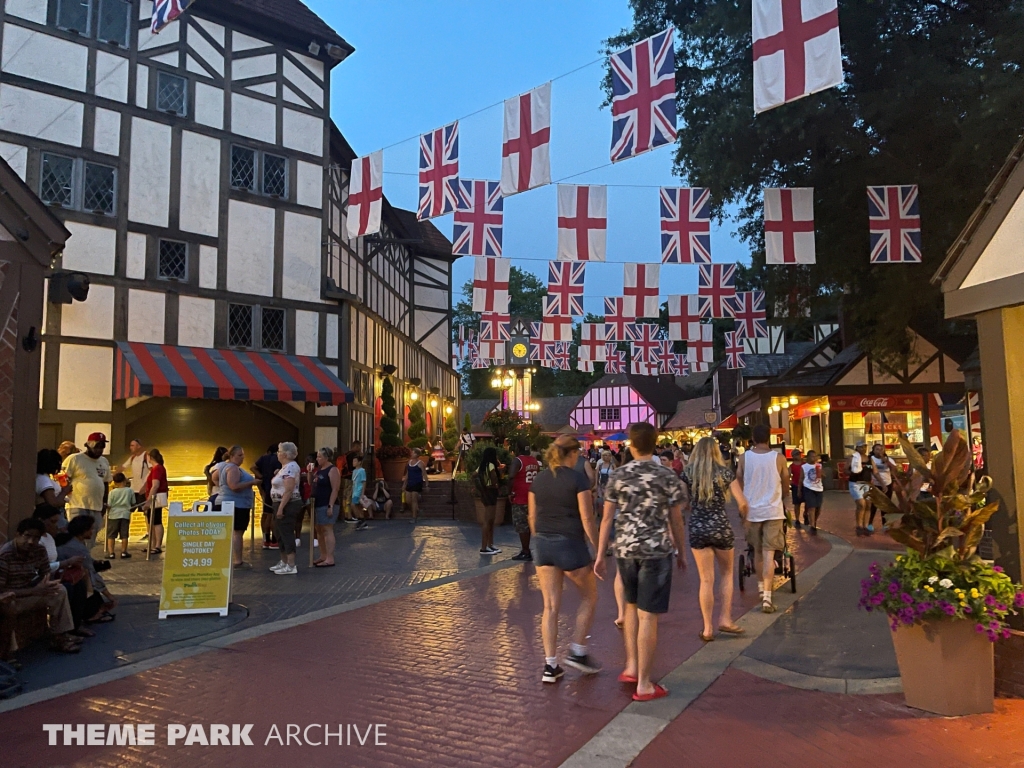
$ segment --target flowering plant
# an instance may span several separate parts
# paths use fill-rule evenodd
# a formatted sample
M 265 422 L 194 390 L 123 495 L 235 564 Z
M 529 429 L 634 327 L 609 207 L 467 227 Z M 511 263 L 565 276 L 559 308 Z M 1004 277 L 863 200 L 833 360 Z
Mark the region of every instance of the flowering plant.
M 976 552 L 986 523 L 999 506 L 986 500 L 991 479 L 983 478 L 972 488 L 972 456 L 960 434 L 954 430 L 929 467 L 903 435 L 899 438 L 913 472 L 893 475 L 894 500 L 875 488 L 871 492 L 872 501 L 884 512 L 888 534 L 908 550 L 885 569 L 873 563 L 868 578 L 862 581 L 860 606 L 868 611 L 880 609 L 889 616 L 892 629 L 930 619 L 956 618 L 974 621 L 976 630 L 992 639 L 1009 636 L 1006 618 L 1024 606 L 1024 589 L 1009 578 L 1000 567 L 981 559 Z M 929 483 L 932 495 L 921 499 L 922 484 Z

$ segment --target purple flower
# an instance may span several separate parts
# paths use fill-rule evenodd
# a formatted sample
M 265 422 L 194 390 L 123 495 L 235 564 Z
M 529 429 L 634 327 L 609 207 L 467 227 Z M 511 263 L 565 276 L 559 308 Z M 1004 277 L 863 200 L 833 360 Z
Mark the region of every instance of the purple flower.
M 930 601 L 924 601 L 918 604 L 918 612 L 926 612 L 932 609 L 933 605 Z
M 983 633 L 986 631 L 986 627 L 982 624 L 978 623 L 975 628 L 976 632 Z
M 895 581 L 889 583 L 888 590 L 889 592 L 894 595 L 900 591 L 899 584 Z
M 876 606 L 880 605 L 884 602 L 885 598 L 884 594 L 879 593 L 873 596 L 871 600 L 872 604 Z
M 996 610 L 1002 612 L 1006 612 L 1009 608 L 1004 604 L 1000 602 L 996 606 Z
M 993 565 L 993 570 L 998 573 L 1004 573 L 1004 569 L 1000 566 L 996 565 L 994 567 Z
M 1001 635 L 1003 639 L 1008 639 L 1011 637 L 1011 633 L 1009 629 L 1003 629 Z
M 952 605 L 948 603 L 941 607 L 945 613 L 950 616 L 954 616 L 956 613 L 956 609 Z
M 993 642 L 996 640 L 998 636 L 996 632 L 990 629 L 987 633 L 989 640 Z
M 995 629 L 999 629 L 999 625 L 1000 626 L 998 621 L 990 621 L 989 626 L 989 628 L 995 630 Z
M 968 605 L 969 606 L 964 606 L 963 611 L 966 614 L 971 614 L 972 612 L 972 608 Z
M 989 593 L 984 600 L 986 605 L 990 607 L 995 605 L 996 601 L 994 597 Z
M 908 604 L 913 603 L 914 599 L 911 595 L 907 593 L 903 593 L 901 596 L 901 601 Z
M 1014 606 L 1019 608 L 1020 607 L 1024 607 L 1024 592 L 1019 592 L 1021 593 L 1017 593 L 1014 599 Z

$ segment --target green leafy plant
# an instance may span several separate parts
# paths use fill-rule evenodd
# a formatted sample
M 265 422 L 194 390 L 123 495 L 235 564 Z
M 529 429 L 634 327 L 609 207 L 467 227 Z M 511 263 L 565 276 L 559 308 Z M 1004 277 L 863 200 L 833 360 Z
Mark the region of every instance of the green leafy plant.
M 472 431 L 472 422 L 470 414 L 468 412 L 464 414 L 463 425 L 464 429 L 468 431 Z
M 489 447 L 495 447 L 497 454 L 499 463 L 505 466 L 506 468 L 510 466 L 514 457 L 511 452 L 502 446 L 488 440 L 478 440 L 466 455 L 466 469 L 468 473 L 472 473 L 476 471 L 479 466 L 484 450 Z
M 425 408 L 421 399 L 415 400 L 410 408 L 409 414 L 410 424 L 407 433 L 409 439 L 407 444 L 410 449 L 415 448 L 425 448 L 428 442 L 426 434 Z
M 495 409 L 485 419 L 482 425 L 492 433 L 495 443 L 501 444 L 523 427 L 524 421 L 517 411 L 509 409 Z
M 385 377 L 382 382 L 381 391 L 381 397 L 382 417 L 380 423 L 380 439 L 382 447 L 377 456 L 382 460 L 401 458 L 406 458 L 412 453 L 403 444 L 401 433 L 397 417 L 397 409 L 393 385 L 389 377 Z
M 1024 605 L 1024 588 L 1010 579 L 1001 568 L 981 559 L 977 553 L 986 523 L 999 506 L 986 500 L 991 480 L 983 477 L 972 490 L 972 452 L 955 429 L 929 467 L 905 437 L 899 439 L 913 470 L 908 473 L 893 473 L 894 500 L 872 487 L 871 500 L 884 513 L 888 535 L 908 549 L 885 569 L 875 562 L 861 585 L 860 606 L 868 611 L 881 610 L 888 615 L 892 629 L 921 621 L 950 618 L 976 621 L 976 631 L 987 634 L 990 640 L 1010 636 L 1006 619 Z M 921 486 L 929 482 L 932 496 L 921 499 Z
M 445 428 L 442 434 L 442 444 L 445 451 L 448 455 L 454 454 L 458 446 L 460 435 L 457 421 L 453 412 L 447 416 L 445 422 Z

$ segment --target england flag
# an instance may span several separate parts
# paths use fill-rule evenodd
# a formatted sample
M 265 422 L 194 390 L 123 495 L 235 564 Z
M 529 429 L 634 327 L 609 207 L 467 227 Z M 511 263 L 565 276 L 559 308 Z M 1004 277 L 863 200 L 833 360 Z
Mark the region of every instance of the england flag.
M 551 182 L 549 151 L 550 146 L 551 96 L 551 83 L 549 82 L 524 94 L 505 100 L 502 151 L 501 191 L 504 196 L 510 196 Z
M 383 151 L 379 150 L 367 156 L 356 158 L 352 161 L 349 186 L 348 207 L 346 217 L 346 231 L 349 238 L 355 238 L 379 232 L 381 228 L 382 195 L 382 175 Z
M 569 261 L 606 261 L 607 208 L 607 186 L 565 185 L 557 186 L 558 212 L 558 232 L 557 259 Z
M 502 314 L 508 313 L 509 295 L 510 259 L 479 257 L 475 259 L 474 272 L 472 312 L 496 312 Z

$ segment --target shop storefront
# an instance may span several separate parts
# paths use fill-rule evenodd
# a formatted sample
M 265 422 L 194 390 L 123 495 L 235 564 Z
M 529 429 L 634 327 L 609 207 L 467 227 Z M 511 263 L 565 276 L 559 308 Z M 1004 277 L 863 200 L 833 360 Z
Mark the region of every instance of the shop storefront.
M 847 453 L 861 441 L 870 446 L 880 442 L 890 456 L 903 457 L 903 450 L 899 442 L 899 435 L 905 435 L 911 444 L 926 445 L 927 424 L 922 395 L 875 395 L 869 396 L 837 396 L 828 398 L 830 409 L 841 430 L 841 443 Z

